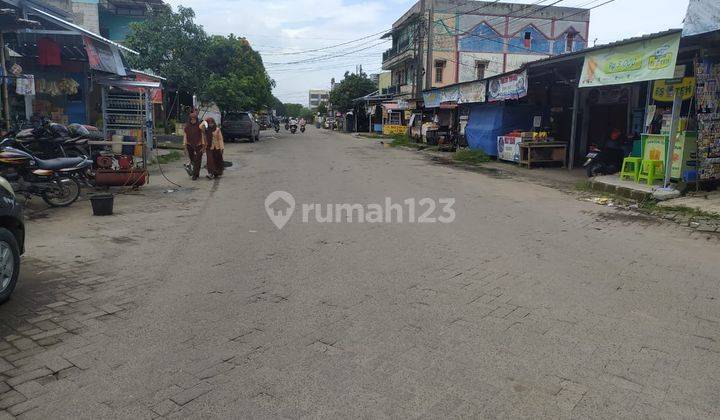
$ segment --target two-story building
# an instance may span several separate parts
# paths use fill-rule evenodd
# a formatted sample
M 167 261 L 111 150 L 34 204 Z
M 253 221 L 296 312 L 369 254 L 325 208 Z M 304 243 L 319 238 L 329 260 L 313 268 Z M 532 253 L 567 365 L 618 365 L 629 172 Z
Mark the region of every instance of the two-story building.
M 383 69 L 392 72 L 392 86 L 387 90 L 401 99 L 415 99 L 417 91 L 485 78 L 520 68 L 525 63 L 559 54 L 581 50 L 587 46 L 590 14 L 588 9 L 483 1 L 447 0 L 420 0 L 393 24 L 393 30 L 384 36 L 392 38 L 392 47 L 383 54 Z M 432 14 L 432 36 L 428 37 L 428 23 Z M 418 79 L 421 85 L 419 90 L 415 86 Z M 421 66 L 421 72 L 416 72 L 417 66 Z

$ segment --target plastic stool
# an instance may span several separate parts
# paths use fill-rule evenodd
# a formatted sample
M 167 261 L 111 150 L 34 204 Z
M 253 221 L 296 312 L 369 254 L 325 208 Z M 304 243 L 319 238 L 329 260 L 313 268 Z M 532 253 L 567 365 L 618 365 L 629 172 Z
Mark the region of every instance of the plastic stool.
M 631 177 L 634 181 L 638 182 L 639 176 L 641 170 L 642 158 L 638 157 L 626 157 L 623 161 L 622 168 L 620 174 L 621 181 L 627 177 Z
M 638 182 L 645 180 L 647 183 L 647 185 L 653 185 L 655 181 L 664 179 L 664 164 L 662 160 L 658 160 L 642 159 L 641 170 L 638 176 Z

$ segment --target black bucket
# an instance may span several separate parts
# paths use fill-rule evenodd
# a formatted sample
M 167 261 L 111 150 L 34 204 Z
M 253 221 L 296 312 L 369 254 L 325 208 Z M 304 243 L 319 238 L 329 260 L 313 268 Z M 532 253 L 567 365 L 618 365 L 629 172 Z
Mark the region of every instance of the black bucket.
M 95 194 L 90 198 L 94 216 L 105 216 L 112 215 L 113 213 L 114 196 L 111 194 Z

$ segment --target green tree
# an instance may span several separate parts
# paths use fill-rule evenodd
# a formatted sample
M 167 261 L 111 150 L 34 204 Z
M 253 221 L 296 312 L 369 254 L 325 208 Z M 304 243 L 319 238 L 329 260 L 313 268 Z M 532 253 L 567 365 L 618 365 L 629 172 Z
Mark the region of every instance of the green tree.
M 277 115 L 282 116 L 286 116 L 287 112 L 285 105 L 277 97 L 273 96 L 271 102 L 270 108 L 275 110 Z
M 286 116 L 299 118 L 299 117 L 303 116 L 306 108 L 303 105 L 299 104 L 287 103 L 285 104 Z
M 346 72 L 343 79 L 330 93 L 330 102 L 335 110 L 344 112 L 353 109 L 353 100 L 369 94 L 377 90 L 376 85 L 364 73 L 354 74 Z
M 275 83 L 268 75 L 264 67 L 262 58 L 258 52 L 252 49 L 247 39 L 235 37 L 232 33 L 229 37 L 217 36 L 212 36 L 209 41 L 206 58 L 207 79 L 204 90 L 199 95 L 202 100 L 215 102 L 222 111 L 233 111 L 256 110 L 272 106 L 273 102 L 272 89 Z
M 200 92 L 205 84 L 204 79 L 207 75 L 205 71 L 205 54 L 208 44 L 208 37 L 202 27 L 194 22 L 195 15 L 192 9 L 179 6 L 177 12 L 173 12 L 168 6 L 155 9 L 152 16 L 147 20 L 130 24 L 131 31 L 126 40 L 127 46 L 139 52 L 137 56 L 132 55 L 128 56 L 129 64 L 134 68 L 143 69 L 149 69 L 166 78 L 181 90 L 190 93 Z
M 326 117 L 328 110 L 327 106 L 323 103 L 319 104 L 316 111 L 321 115 Z

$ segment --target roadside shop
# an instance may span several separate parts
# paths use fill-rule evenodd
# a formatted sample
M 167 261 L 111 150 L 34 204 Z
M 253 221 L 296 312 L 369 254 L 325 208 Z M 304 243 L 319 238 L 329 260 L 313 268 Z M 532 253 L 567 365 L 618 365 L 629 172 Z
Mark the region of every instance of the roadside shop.
M 425 110 L 422 121 L 420 134 L 421 139 L 429 144 L 447 143 L 456 139 L 461 144 L 467 144 L 467 131 L 470 109 L 473 104 L 478 104 L 486 102 L 486 81 L 479 80 L 456 84 L 440 88 L 423 91 L 423 97 Z
M 93 113 L 100 105 L 92 101 L 93 79 L 99 76 L 110 74 L 120 76 L 127 75 L 120 51 L 135 52 L 70 22 L 68 17 L 55 15 L 38 6 L 28 3 L 20 9 L 7 4 L 9 10 L 19 16 L 26 15 L 28 20 L 36 23 L 34 27 L 4 33 L 7 55 L 5 62 L 7 76 L 10 121 L 28 121 L 34 116 L 41 116 L 62 124 L 78 123 L 83 124 L 94 124 Z

